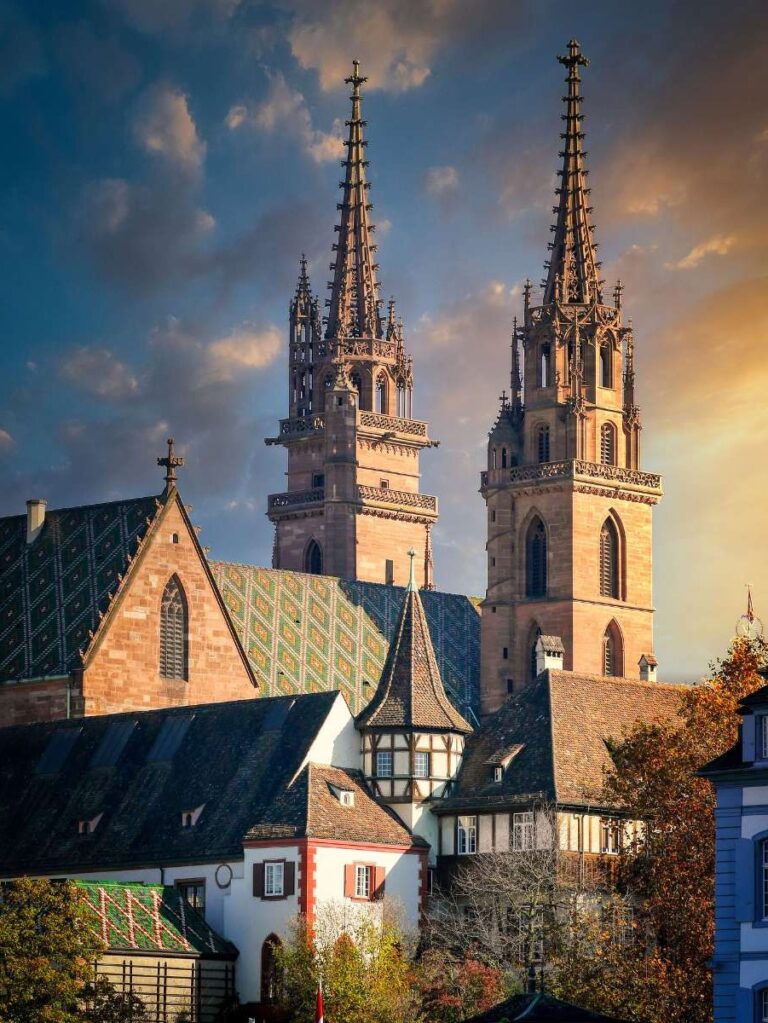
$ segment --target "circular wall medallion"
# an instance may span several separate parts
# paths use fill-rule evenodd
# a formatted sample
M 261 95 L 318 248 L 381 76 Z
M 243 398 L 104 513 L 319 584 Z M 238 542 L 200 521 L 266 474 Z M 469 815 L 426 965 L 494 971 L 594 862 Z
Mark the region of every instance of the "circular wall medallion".
M 221 864 L 217 866 L 215 873 L 215 881 L 218 887 L 224 889 L 230 886 L 233 874 L 231 867 L 227 864 Z

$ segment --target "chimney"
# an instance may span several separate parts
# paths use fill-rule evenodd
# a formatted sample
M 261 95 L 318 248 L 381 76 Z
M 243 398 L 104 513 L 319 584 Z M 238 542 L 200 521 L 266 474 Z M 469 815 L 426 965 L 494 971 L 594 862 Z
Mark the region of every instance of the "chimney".
M 656 678 L 657 668 L 657 659 L 651 654 L 642 653 L 638 662 L 639 666 L 640 679 L 647 682 L 654 682 L 658 679 Z
M 27 534 L 26 538 L 27 544 L 31 544 L 36 539 L 43 527 L 45 520 L 47 501 L 42 499 L 30 499 L 26 501 L 27 513 Z
M 539 676 L 544 670 L 562 670 L 564 662 L 564 647 L 560 636 L 554 636 L 540 635 L 536 643 L 536 671 Z

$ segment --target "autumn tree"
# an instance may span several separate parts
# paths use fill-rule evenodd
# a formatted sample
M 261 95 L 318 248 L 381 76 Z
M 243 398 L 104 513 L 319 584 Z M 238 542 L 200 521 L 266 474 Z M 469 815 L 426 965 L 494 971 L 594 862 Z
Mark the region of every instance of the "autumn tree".
M 119 992 L 107 977 L 98 977 L 93 983 L 87 983 L 82 992 L 80 1001 L 82 1006 L 78 1019 L 85 1023 L 152 1023 L 152 1017 L 143 1000 L 132 992 Z
M 0 895 L 0 1023 L 72 1023 L 76 1020 L 79 1001 L 85 983 L 90 979 L 93 960 L 103 950 L 91 928 L 83 923 L 84 898 L 74 884 L 65 882 L 56 883 L 43 879 L 21 878 L 4 884 Z
M 731 747 L 737 739 L 739 701 L 765 683 L 756 670 L 765 663 L 766 645 L 737 639 L 723 660 L 713 665 L 709 680 L 682 691 L 679 720 L 668 724 L 638 724 L 613 750 L 613 769 L 606 781 L 605 801 L 622 807 L 646 824 L 638 839 L 621 855 L 620 883 L 632 896 L 637 912 L 631 941 L 620 942 L 596 921 L 590 943 L 569 951 L 568 968 L 559 971 L 558 990 L 564 996 L 638 1023 L 708 1023 L 712 1018 L 711 978 L 707 963 L 712 953 L 714 929 L 714 791 L 709 782 L 696 774 L 703 765 Z
M 414 939 L 401 924 L 396 907 L 386 903 L 368 907 L 335 903 L 325 904 L 318 912 L 310 931 L 304 917 L 295 919 L 289 941 L 276 949 L 277 962 L 283 976 L 283 1003 L 295 1023 L 313 1023 L 317 985 L 322 982 L 326 1017 L 336 1023 L 358 1023 L 363 1019 L 372 1023 L 415 1023 L 419 1018 L 418 1000 L 413 979 L 412 959 Z
M 425 1023 L 459 1023 L 475 1015 L 482 1013 L 504 1000 L 507 993 L 504 974 L 500 969 L 490 966 L 469 954 L 459 957 L 439 948 L 433 947 L 424 952 L 417 962 L 414 976 Z

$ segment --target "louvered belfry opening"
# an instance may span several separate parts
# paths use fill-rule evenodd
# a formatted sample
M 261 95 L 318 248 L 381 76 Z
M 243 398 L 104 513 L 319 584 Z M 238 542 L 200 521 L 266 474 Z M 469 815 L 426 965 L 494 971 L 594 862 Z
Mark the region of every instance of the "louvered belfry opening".
M 601 428 L 601 461 L 603 464 L 616 465 L 616 454 L 615 429 L 611 423 L 604 423 Z
M 600 592 L 602 596 L 606 596 L 616 599 L 620 599 L 619 582 L 619 538 L 617 528 L 610 518 L 603 523 L 600 536 Z
M 545 527 L 541 519 L 537 517 L 531 523 L 528 529 L 526 540 L 526 596 L 530 598 L 546 597 L 547 588 L 547 540 Z
M 160 675 L 165 678 L 187 680 L 188 676 L 188 615 L 186 598 L 178 577 L 174 575 L 169 580 L 165 588 L 161 604 L 160 623 Z

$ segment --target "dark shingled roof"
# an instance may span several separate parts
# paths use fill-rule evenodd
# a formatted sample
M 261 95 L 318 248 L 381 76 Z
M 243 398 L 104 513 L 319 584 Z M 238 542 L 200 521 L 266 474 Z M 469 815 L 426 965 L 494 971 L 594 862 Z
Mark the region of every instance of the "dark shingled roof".
M 123 576 L 156 514 L 163 506 L 157 497 L 142 498 L 48 511 L 41 532 L 29 545 L 26 541 L 26 515 L 0 518 L 0 681 L 66 674 L 81 663 L 77 651 L 86 649 Z
M 243 835 L 267 816 L 297 774 L 336 699 L 343 699 L 337 692 L 248 700 L 19 726 L 0 730 L 0 874 L 75 872 L 144 864 L 223 859 L 241 855 Z M 181 827 L 181 814 L 204 806 L 195 827 Z M 91 835 L 78 835 L 78 823 L 102 815 Z
M 406 591 L 395 638 L 390 648 L 377 691 L 369 704 L 357 717 L 358 726 L 369 728 L 414 728 L 434 730 L 450 730 L 466 733 L 471 731 L 471 727 L 446 696 L 433 648 L 426 617 L 418 590 L 410 586 Z
M 179 889 L 173 886 L 87 881 L 75 881 L 76 886 L 85 895 L 86 921 L 110 952 L 179 953 L 206 958 L 235 958 L 238 952 L 233 945 L 219 936 L 187 901 Z
M 604 770 L 611 765 L 609 742 L 618 741 L 636 722 L 667 721 L 677 715 L 683 686 L 548 670 L 510 699 L 467 739 L 462 766 L 452 797 L 435 806 L 437 812 L 468 805 L 499 805 L 534 798 L 563 803 L 595 802 L 602 790 Z M 501 782 L 493 782 L 489 764 L 499 751 L 517 745 L 521 747 L 510 763 Z
M 468 1019 L 464 1023 L 513 1023 L 513 1021 L 524 1020 L 536 1023 L 547 1021 L 554 1023 L 623 1023 L 619 1019 L 570 1004 L 545 993 L 515 995 L 487 1011 Z
M 321 839 L 403 846 L 427 845 L 422 839 L 411 834 L 393 811 L 377 802 L 366 788 L 362 772 L 312 763 L 304 768 L 296 779 L 280 796 L 258 824 L 249 830 L 246 839 L 271 839 L 291 837 L 308 837 Z M 337 795 L 342 789 L 353 793 L 354 802 L 352 806 L 343 806 Z

